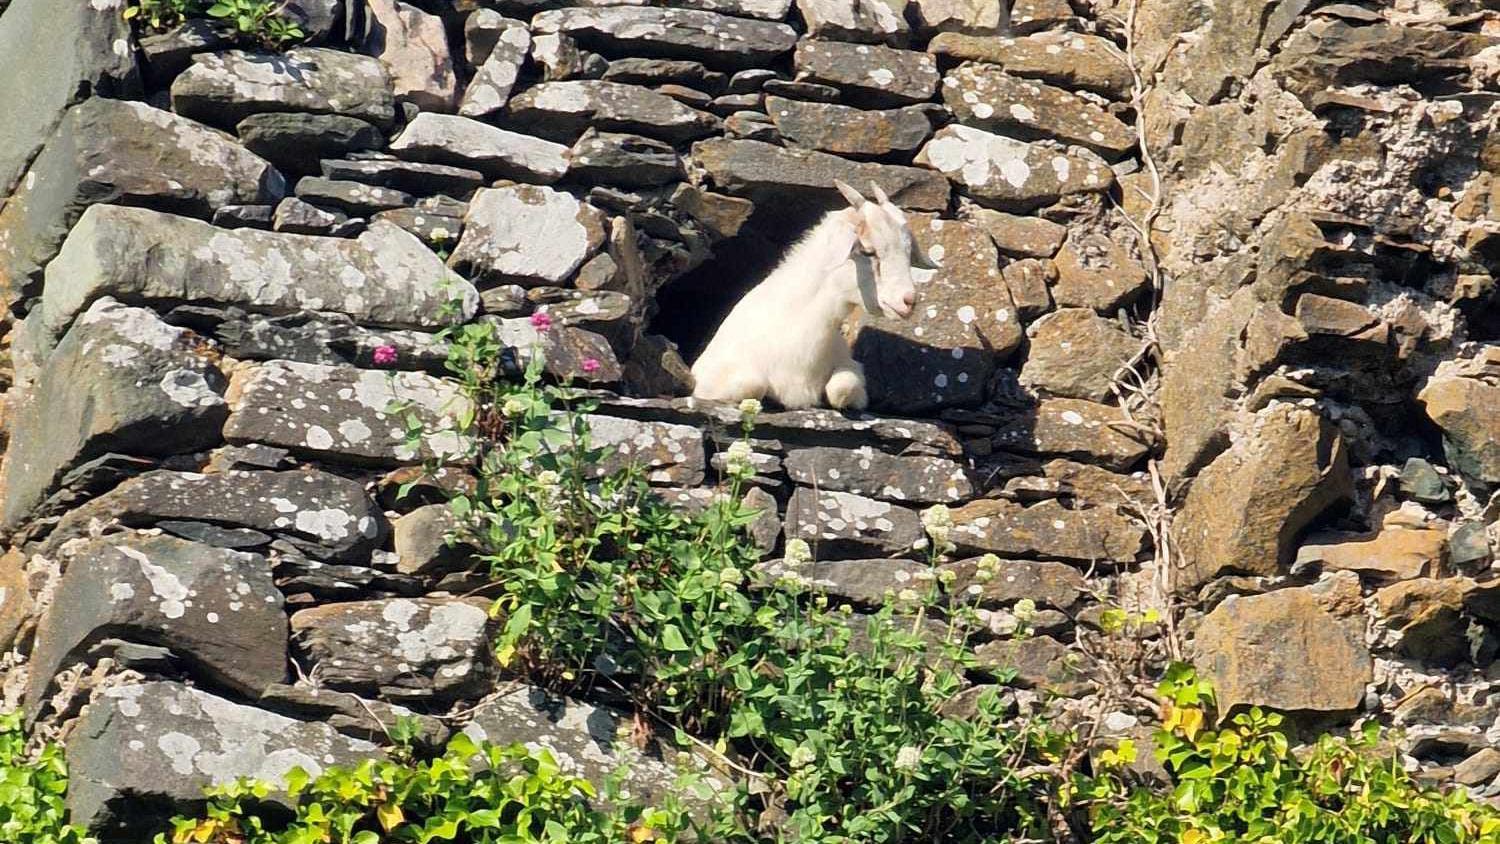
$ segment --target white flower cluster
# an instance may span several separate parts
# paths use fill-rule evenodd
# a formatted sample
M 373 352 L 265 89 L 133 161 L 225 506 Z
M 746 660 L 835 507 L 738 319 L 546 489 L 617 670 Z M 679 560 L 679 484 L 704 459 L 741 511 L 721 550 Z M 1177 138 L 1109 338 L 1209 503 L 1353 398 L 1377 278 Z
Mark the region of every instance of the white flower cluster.
M 898 752 L 894 764 L 895 769 L 904 773 L 914 773 L 920 768 L 921 752 L 919 748 L 907 745 L 902 747 Z
M 748 443 L 742 440 L 737 440 L 731 444 L 725 453 L 725 468 L 727 473 L 734 477 L 744 479 L 754 474 L 754 467 L 752 463 L 752 452 Z
M 944 554 L 955 548 L 949 540 L 953 525 L 951 512 L 947 506 L 938 504 L 928 508 L 921 513 L 921 521 L 925 531 L 932 542 L 933 550 L 938 554 Z

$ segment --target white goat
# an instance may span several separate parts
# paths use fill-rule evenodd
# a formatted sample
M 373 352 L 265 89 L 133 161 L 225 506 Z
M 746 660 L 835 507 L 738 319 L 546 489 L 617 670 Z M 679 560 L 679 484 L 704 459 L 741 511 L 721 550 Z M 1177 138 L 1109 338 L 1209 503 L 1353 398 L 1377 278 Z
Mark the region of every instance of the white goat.
M 726 401 L 770 397 L 788 409 L 807 408 L 824 402 L 840 410 L 862 411 L 869 403 L 863 368 L 854 358 L 840 328 L 857 306 L 898 319 L 910 315 L 916 294 L 911 270 L 936 268 L 915 244 L 906 216 L 872 183 L 874 202 L 847 185 L 836 181 L 835 185 L 852 207 L 830 212 L 790 250 L 781 263 L 734 306 L 692 368 L 695 398 Z

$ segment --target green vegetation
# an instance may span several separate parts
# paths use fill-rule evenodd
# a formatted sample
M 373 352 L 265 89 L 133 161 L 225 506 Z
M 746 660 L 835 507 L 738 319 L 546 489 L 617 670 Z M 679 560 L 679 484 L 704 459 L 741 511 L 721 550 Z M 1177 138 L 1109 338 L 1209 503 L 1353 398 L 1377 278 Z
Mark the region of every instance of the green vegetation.
M 281 0 L 132 0 L 123 13 L 126 19 L 136 21 L 145 29 L 155 32 L 166 31 L 190 19 L 208 18 L 223 21 L 242 39 L 269 47 L 282 48 L 304 38 L 305 34 L 296 20 L 286 15 Z
M 19 712 L 0 714 L 0 840 L 12 844 L 95 844 L 81 830 L 66 823 L 64 801 L 67 785 L 67 771 L 61 748 L 49 743 L 33 756 L 27 754 L 27 744 Z
M 1165 723 L 1155 737 L 1156 755 L 1173 778 L 1171 790 L 1127 789 L 1111 769 L 1134 758 L 1136 750 L 1127 743 L 1106 754 L 1096 778 L 1079 777 L 1073 785 L 1079 798 L 1089 805 L 1096 844 L 1208 844 L 1212 842 L 1243 842 L 1247 844 L 1310 844 L 1315 841 L 1342 844 L 1493 844 L 1500 841 L 1500 811 L 1474 801 L 1462 788 L 1443 793 L 1423 787 L 1404 771 L 1389 749 L 1381 747 L 1379 726 L 1370 721 L 1352 740 L 1324 734 L 1305 752 L 1294 751 L 1281 727 L 1283 716 L 1253 708 L 1229 718 L 1229 726 L 1217 730 L 1204 728 L 1213 711 L 1212 689 L 1186 666 L 1173 666 L 1157 689 L 1167 705 Z

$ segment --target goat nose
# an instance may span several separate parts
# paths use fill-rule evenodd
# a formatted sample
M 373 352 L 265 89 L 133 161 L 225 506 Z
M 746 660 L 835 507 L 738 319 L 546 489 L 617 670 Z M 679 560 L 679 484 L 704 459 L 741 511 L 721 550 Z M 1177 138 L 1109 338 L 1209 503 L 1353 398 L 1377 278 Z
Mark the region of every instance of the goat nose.
M 906 291 L 902 297 L 902 303 L 909 309 L 914 305 L 915 295 L 915 291 Z

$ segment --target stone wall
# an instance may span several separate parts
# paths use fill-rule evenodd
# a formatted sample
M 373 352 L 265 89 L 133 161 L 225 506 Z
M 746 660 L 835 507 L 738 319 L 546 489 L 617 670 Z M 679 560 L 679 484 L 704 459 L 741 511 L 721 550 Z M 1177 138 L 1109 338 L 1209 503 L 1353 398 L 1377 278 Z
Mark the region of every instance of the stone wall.
M 827 589 L 868 607 L 914 571 L 921 507 L 953 506 L 960 561 L 991 551 L 1006 564 L 983 598 L 992 622 L 980 667 L 1015 667 L 1022 711 L 1044 701 L 1120 733 L 1141 732 L 1153 713 L 1104 687 L 1087 640 L 1108 604 L 1167 611 L 1161 635 L 1196 656 L 1228 704 L 1259 703 L 1339 723 L 1367 714 L 1412 728 L 1401 750 L 1435 777 L 1488 787 L 1499 713 L 1488 683 L 1500 613 L 1489 578 L 1500 468 L 1500 322 L 1495 300 L 1490 128 L 1500 23 L 1476 4 L 1162 3 L 936 0 L 711 0 L 613 5 L 526 0 L 295 0 L 310 42 L 281 54 L 256 53 L 201 22 L 142 37 L 108 0 L 53 13 L 46 0 L 13 0 L 0 21 L 0 90 L 0 276 L 9 317 L 5 460 L 0 469 L 0 641 L 4 699 L 67 737 L 75 818 L 126 839 L 210 782 L 375 754 L 381 718 L 461 712 L 477 735 L 551 741 L 587 772 L 634 751 L 608 734 L 622 713 L 501 685 L 489 656 L 483 581 L 442 545 L 446 512 L 433 495 L 395 500 L 414 463 L 445 450 L 454 394 L 434 332 L 452 318 L 491 320 L 518 349 L 544 341 L 551 370 L 600 390 L 594 434 L 647 464 L 664 495 L 691 508 L 708 496 L 737 411 L 687 401 L 686 365 L 725 311 L 805 225 L 841 203 L 832 181 L 878 185 L 908 211 L 918 243 L 943 266 L 921 276 L 914 319 L 864 318 L 853 343 L 871 378 L 873 413 L 770 412 L 756 431 L 758 538 L 771 556 L 792 535 L 811 541 Z M 408 401 L 433 432 L 414 448 L 387 408 Z M 1034 635 L 1007 645 L 1019 599 L 1035 601 Z M 637 757 L 640 788 L 660 786 L 668 768 Z M 539 310 L 559 325 L 540 339 L 527 319 Z M 394 375 L 372 357 L 385 345 L 398 349 Z M 451 724 L 428 716 L 428 741 L 439 741 Z

